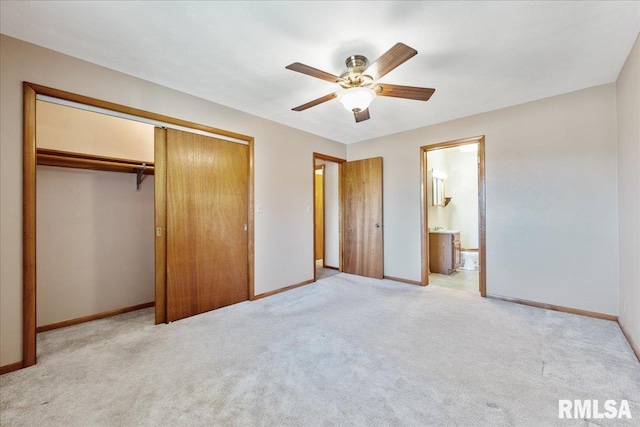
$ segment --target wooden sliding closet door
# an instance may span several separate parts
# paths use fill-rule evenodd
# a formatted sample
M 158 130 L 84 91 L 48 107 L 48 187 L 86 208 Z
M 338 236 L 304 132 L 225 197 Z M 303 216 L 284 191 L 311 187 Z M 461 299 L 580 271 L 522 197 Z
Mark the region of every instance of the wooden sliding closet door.
M 344 272 L 369 277 L 383 279 L 383 194 L 382 157 L 373 158 L 342 163 L 341 167 L 343 239 L 342 263 Z
M 172 321 L 243 301 L 248 299 L 248 242 L 249 146 L 190 133 L 167 129 L 166 160 L 166 279 L 167 321 Z

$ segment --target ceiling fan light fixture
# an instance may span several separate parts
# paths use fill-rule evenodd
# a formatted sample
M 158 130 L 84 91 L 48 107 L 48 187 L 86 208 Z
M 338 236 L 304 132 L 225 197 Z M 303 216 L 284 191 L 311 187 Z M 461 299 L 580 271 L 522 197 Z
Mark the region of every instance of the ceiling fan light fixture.
M 291 110 L 296 111 L 302 111 L 334 99 L 338 98 L 348 112 L 352 111 L 356 124 L 370 119 L 369 104 L 378 96 L 428 101 L 436 89 L 428 88 L 376 83 L 381 78 L 417 54 L 416 50 L 402 43 L 398 42 L 369 65 L 367 58 L 361 55 L 352 55 L 344 62 L 348 69 L 338 76 L 295 61 L 284 68 L 336 84 L 342 89 L 296 107 Z
M 355 87 L 351 88 L 345 89 L 338 93 L 338 99 L 349 112 L 357 111 L 365 111 L 376 96 L 376 92 L 372 89 L 367 87 Z

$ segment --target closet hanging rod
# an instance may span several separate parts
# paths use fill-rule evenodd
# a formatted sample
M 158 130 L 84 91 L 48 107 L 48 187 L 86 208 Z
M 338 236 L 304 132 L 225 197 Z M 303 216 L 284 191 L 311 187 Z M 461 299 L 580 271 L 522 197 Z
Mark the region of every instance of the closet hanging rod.
M 138 173 L 138 171 L 146 175 L 154 175 L 154 164 L 149 162 L 143 162 L 139 161 L 99 156 L 87 154 L 69 152 L 47 149 L 37 149 L 37 164 L 42 165 L 63 167 L 96 170 L 131 173 Z

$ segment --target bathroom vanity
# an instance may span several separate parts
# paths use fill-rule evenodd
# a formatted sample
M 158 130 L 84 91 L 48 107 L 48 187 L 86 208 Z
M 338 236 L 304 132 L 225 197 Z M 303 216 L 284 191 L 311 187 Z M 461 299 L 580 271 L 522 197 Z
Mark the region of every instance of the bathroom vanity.
M 444 274 L 448 275 L 454 272 L 456 268 L 460 267 L 460 232 L 456 230 L 429 231 L 429 264 L 430 272 Z

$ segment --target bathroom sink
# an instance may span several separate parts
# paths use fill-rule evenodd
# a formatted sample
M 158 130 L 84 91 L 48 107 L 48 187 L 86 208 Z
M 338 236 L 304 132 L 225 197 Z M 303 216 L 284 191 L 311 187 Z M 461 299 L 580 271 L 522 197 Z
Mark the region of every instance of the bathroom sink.
M 458 230 L 446 230 L 440 229 L 442 230 L 432 231 L 428 231 L 431 233 L 436 233 L 449 234 L 453 234 L 461 232 Z

